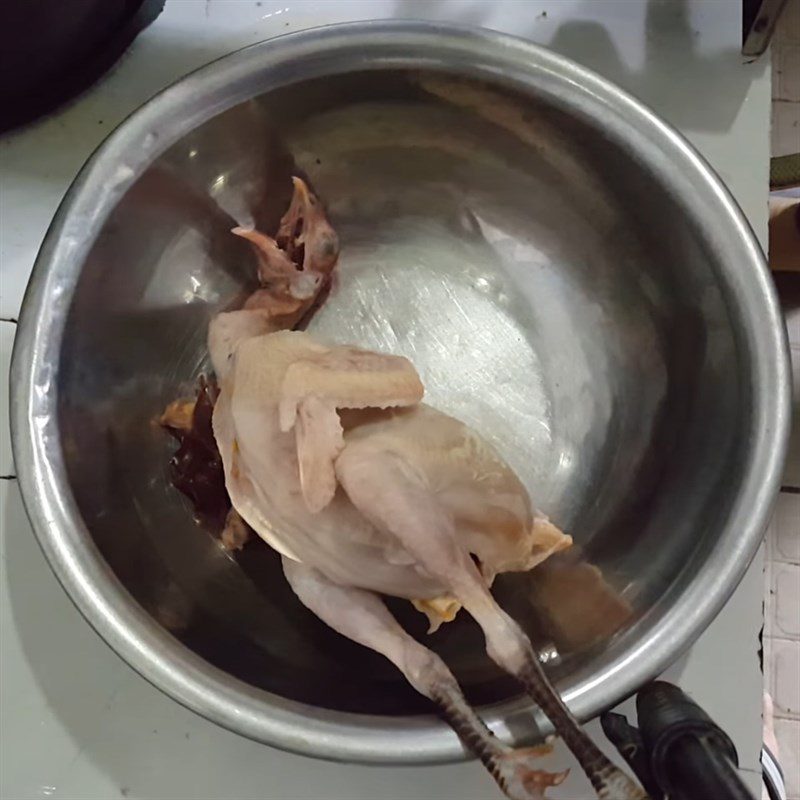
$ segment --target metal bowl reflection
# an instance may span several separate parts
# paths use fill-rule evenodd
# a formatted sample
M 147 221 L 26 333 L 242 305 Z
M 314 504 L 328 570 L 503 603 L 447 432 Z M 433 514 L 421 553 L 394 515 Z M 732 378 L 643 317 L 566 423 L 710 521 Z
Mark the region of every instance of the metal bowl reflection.
M 383 22 L 310 31 L 249 48 L 193 74 L 152 100 L 118 129 L 87 164 L 62 205 L 36 263 L 17 338 L 12 377 L 15 454 L 28 512 L 53 568 L 91 623 L 130 664 L 176 699 L 235 731 L 289 749 L 343 760 L 417 762 L 460 758 L 461 746 L 386 661 L 338 637 L 301 608 L 284 583 L 276 558 L 266 547 L 250 546 L 236 560 L 221 550 L 166 479 L 170 445 L 152 418 L 207 369 L 205 335 L 208 319 L 252 281 L 253 255 L 229 230 L 237 222 L 272 230 L 288 199 L 291 173 L 304 174 L 326 201 L 343 243 L 339 281 L 311 327 L 325 337 L 409 355 L 423 374 L 429 402 L 467 421 L 495 443 L 527 484 L 536 503 L 577 540 L 581 553 L 604 577 L 569 560 L 497 582 L 497 597 L 536 637 L 570 706 L 584 719 L 615 702 L 664 668 L 704 628 L 731 592 L 756 549 L 778 479 L 787 429 L 787 367 L 777 308 L 758 246 L 733 201 L 688 143 L 638 103 L 595 75 L 545 50 L 492 32 Z M 475 626 L 461 619 L 432 640 L 497 732 L 522 741 L 536 734 L 536 717 L 485 658 Z M 570 602 L 581 624 L 565 625 L 557 612 Z M 407 625 L 422 634 L 423 621 L 396 604 Z

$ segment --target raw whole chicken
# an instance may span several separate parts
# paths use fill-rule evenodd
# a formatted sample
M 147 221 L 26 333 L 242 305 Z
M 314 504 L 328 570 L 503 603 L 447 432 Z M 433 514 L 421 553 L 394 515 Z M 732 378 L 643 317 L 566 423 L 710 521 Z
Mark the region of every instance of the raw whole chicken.
M 282 556 L 285 576 L 301 602 L 336 631 L 390 658 L 417 690 L 437 704 L 446 719 L 511 799 L 534 800 L 566 776 L 536 769 L 537 750 L 513 750 L 496 739 L 468 704 L 445 662 L 403 630 L 381 600 L 381 594 L 406 598 L 429 617 L 432 631 L 464 608 L 483 629 L 488 656 L 520 681 L 574 753 L 601 798 L 643 798 L 647 796 L 594 746 L 549 684 L 526 634 L 494 601 L 489 589 L 497 573 L 529 570 L 555 552 L 571 546 L 571 538 L 533 509 L 521 481 L 487 442 L 461 422 L 421 402 L 424 388 L 414 366 L 405 358 L 319 342 L 307 333 L 290 330 L 310 308 L 336 263 L 339 245 L 318 201 L 301 180 L 295 178 L 295 196 L 275 239 L 253 231 L 233 230 L 253 243 L 258 255 L 261 286 L 240 310 L 217 315 L 209 328 L 209 347 L 220 390 L 213 412 L 213 431 L 219 450 L 237 532 L 245 523 Z

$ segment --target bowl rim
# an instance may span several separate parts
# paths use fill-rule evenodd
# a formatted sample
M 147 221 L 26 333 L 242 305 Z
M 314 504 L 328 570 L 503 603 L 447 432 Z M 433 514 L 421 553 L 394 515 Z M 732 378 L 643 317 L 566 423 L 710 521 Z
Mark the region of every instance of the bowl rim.
M 702 576 L 696 575 L 636 646 L 600 659 L 596 674 L 585 674 L 564 696 L 577 717 L 585 720 L 621 701 L 668 666 L 697 638 L 725 604 L 757 551 L 780 481 L 790 422 L 790 391 L 787 341 L 778 302 L 760 246 L 736 202 L 709 165 L 681 135 L 638 100 L 583 66 L 523 39 L 485 29 L 433 23 L 391 20 L 337 24 L 292 33 L 246 47 L 189 74 L 150 99 L 115 129 L 83 166 L 60 204 L 39 251 L 23 301 L 10 370 L 12 446 L 24 504 L 38 540 L 56 576 L 82 614 L 108 644 L 148 681 L 188 708 L 233 731 L 286 750 L 334 760 L 367 763 L 441 763 L 462 760 L 466 754 L 455 733 L 434 717 L 381 717 L 331 711 L 289 700 L 248 685 L 209 664 L 165 631 L 135 601 L 106 564 L 84 524 L 67 480 L 59 442 L 56 374 L 65 322 L 83 262 L 110 210 L 149 164 L 172 143 L 206 120 L 251 97 L 308 78 L 367 69 L 439 69 L 542 95 L 630 140 L 637 157 L 645 159 L 697 219 L 700 232 L 714 252 L 722 288 L 748 355 L 753 397 L 749 455 L 736 498 Z M 502 737 L 519 741 L 533 738 L 549 725 L 525 701 L 513 700 L 481 710 L 489 726 Z

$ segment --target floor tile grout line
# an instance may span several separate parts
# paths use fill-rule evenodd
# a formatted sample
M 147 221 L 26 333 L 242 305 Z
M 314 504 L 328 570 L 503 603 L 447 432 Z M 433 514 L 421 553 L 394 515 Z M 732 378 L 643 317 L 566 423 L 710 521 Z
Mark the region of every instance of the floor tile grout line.
M 777 635 L 769 633 L 770 634 L 765 633 L 763 637 L 773 640 L 779 640 L 792 643 L 800 643 L 800 635 Z

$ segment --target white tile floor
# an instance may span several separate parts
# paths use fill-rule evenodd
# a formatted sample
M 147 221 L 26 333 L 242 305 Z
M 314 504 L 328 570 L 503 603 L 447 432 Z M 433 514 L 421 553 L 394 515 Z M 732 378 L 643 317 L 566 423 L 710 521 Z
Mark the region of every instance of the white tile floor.
M 800 275 L 778 277 L 778 286 L 784 306 L 792 358 L 794 420 L 782 490 L 776 505 L 775 514 L 767 535 L 765 574 L 764 678 L 766 691 L 773 697 L 776 736 L 790 800 L 800 800 Z M 772 156 L 800 153 L 800 0 L 788 0 L 772 42 Z
M 800 280 L 787 284 L 780 282 L 787 318 L 793 367 L 794 428 L 784 479 L 784 487 L 778 498 L 773 519 L 767 534 L 765 573 L 764 677 L 766 690 L 773 698 L 776 736 L 780 750 L 780 760 L 786 776 L 788 800 L 800 800 L 800 435 L 800 323 Z
M 786 775 L 788 800 L 793 800 L 800 795 L 800 784 L 797 779 L 800 772 L 800 724 L 795 720 L 776 718 L 775 723 L 775 730 L 781 749 L 781 765 Z
M 779 156 L 797 153 L 800 149 L 800 76 L 800 0 L 789 0 L 784 10 L 774 37 L 771 49 L 772 77 L 772 156 Z

